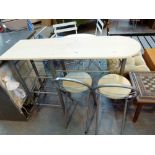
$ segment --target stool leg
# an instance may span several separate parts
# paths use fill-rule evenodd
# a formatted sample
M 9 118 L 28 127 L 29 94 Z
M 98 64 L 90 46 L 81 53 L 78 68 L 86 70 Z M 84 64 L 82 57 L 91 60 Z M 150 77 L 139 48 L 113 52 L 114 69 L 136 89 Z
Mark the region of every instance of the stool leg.
M 128 100 L 126 98 L 125 103 L 124 110 L 124 114 L 121 127 L 121 133 L 119 134 L 123 134 L 124 129 L 125 125 L 126 118 L 128 105 Z
M 65 108 L 65 128 L 67 128 L 72 118 L 72 116 L 77 106 L 78 103 L 74 101 L 70 93 L 68 93 L 66 95 L 68 99 L 70 99 L 71 102 L 72 102 L 72 105 L 70 107 L 68 107 L 68 110 L 67 107 Z M 73 106 L 73 109 L 72 109 L 72 106 Z M 70 111 L 72 112 L 70 113 Z M 72 111 L 71 111 L 72 110 Z
M 97 105 L 96 110 L 96 120 L 95 131 L 95 135 L 99 134 L 98 133 L 98 129 L 99 117 L 99 105 L 100 107 L 101 96 L 99 96 L 97 100 L 96 98 L 96 105 L 97 103 L 96 107 Z M 100 101 L 99 102 L 99 100 L 100 100 Z
M 98 123 L 99 119 L 98 121 L 99 115 L 99 104 L 97 102 L 96 113 L 96 122 L 95 131 L 95 135 L 99 134 L 98 133 Z
M 137 104 L 136 110 L 133 118 L 133 122 L 136 122 L 138 118 L 143 105 L 144 104 Z
M 89 103 L 88 102 L 87 113 L 86 125 L 85 130 L 85 134 L 87 134 L 89 129 L 89 115 L 91 107 L 91 104 Z M 90 95 L 90 94 L 89 93 L 89 95 Z M 90 98 L 90 97 L 89 96 L 89 98 Z
M 92 92 L 89 94 L 89 98 L 90 100 L 90 95 L 92 95 L 94 103 L 93 101 L 93 106 L 91 109 L 91 104 L 90 103 L 88 104 L 87 115 L 86 126 L 85 130 L 85 134 L 87 134 L 91 125 L 94 118 L 94 116 L 96 112 L 97 106 L 95 94 Z M 91 112 L 92 110 L 92 115 L 90 119 L 89 120 L 89 115 Z

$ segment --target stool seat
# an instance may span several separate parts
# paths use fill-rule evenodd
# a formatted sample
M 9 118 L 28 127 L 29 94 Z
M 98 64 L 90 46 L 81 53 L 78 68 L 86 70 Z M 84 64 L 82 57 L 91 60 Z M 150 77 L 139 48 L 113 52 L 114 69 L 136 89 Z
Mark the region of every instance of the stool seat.
M 74 79 L 78 80 L 90 86 L 92 85 L 92 79 L 91 77 L 88 73 L 84 72 L 69 72 L 65 77 L 65 78 Z M 73 93 L 80 93 L 84 91 L 88 90 L 88 87 L 85 86 L 81 84 L 69 81 L 63 81 L 63 87 L 64 87 L 66 91 Z
M 112 87 L 101 87 L 103 88 L 99 88 L 99 93 L 100 93 L 109 98 L 114 99 L 122 99 L 129 95 L 129 94 L 131 91 L 131 90 L 126 88 Z M 131 86 L 130 82 L 129 81 L 129 80 L 122 76 L 115 74 L 109 74 L 107 75 L 106 75 L 99 79 L 98 85 L 111 84 L 116 85 L 120 85 Z

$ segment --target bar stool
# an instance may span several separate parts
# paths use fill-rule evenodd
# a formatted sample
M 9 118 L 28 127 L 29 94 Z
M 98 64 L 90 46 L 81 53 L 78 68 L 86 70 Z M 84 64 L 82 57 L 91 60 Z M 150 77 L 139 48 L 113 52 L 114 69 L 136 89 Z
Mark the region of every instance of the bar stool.
M 89 96 L 92 92 L 92 79 L 90 75 L 88 73 L 84 72 L 70 72 L 64 77 L 59 77 L 55 79 L 56 85 L 56 86 L 66 98 L 70 99 L 74 106 L 74 108 L 71 114 L 69 115 L 69 112 L 67 110 L 67 106 L 65 106 L 65 119 L 66 127 L 67 127 L 71 119 L 73 113 L 76 107 L 77 103 L 76 101 L 76 104 L 71 95 L 72 94 L 77 94 L 82 93 L 86 91 L 89 91 Z M 86 124 L 85 133 L 87 133 L 86 130 L 87 132 L 89 128 L 91 123 L 88 118 L 90 110 L 89 107 L 90 104 L 88 102 L 87 115 Z M 92 117 L 94 116 L 95 112 L 94 113 Z M 67 116 L 68 114 L 69 116 Z M 92 118 L 91 119 L 92 121 Z
M 95 90 L 96 94 L 99 94 L 111 99 L 120 100 L 124 99 L 125 101 L 124 109 L 124 113 L 121 126 L 121 130 L 120 134 L 123 134 L 124 129 L 125 125 L 126 117 L 127 112 L 128 104 L 129 101 L 134 99 L 138 94 L 138 91 L 134 88 L 131 85 L 129 81 L 125 77 L 115 74 L 109 74 L 100 78 L 98 82 L 98 86 L 94 88 L 94 92 Z M 96 129 L 95 133 L 97 134 L 98 130 L 98 119 L 99 107 L 99 103 L 97 99 L 96 98 L 97 104 L 96 121 Z

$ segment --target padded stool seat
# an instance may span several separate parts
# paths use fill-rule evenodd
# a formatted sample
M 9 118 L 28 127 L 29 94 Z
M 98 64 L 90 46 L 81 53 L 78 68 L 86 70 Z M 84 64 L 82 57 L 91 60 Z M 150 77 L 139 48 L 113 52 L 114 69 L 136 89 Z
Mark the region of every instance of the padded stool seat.
M 90 75 L 88 73 L 84 72 L 72 72 L 68 73 L 65 77 L 65 78 L 74 79 L 78 80 L 90 86 L 92 85 L 92 79 Z M 64 87 L 66 91 L 73 93 L 80 93 L 84 91 L 88 90 L 88 87 L 85 86 L 78 83 L 73 82 L 69 81 L 63 81 L 63 87 Z
M 100 88 L 99 89 L 99 93 L 100 93 L 109 98 L 114 99 L 122 99 L 129 95 L 129 94 L 131 91 L 131 90 L 126 88 L 112 87 L 102 87 Z M 102 85 L 106 84 L 119 85 L 131 86 L 130 82 L 129 81 L 129 80 L 122 76 L 115 74 L 109 74 L 107 75 L 106 75 L 99 79 L 98 85 Z

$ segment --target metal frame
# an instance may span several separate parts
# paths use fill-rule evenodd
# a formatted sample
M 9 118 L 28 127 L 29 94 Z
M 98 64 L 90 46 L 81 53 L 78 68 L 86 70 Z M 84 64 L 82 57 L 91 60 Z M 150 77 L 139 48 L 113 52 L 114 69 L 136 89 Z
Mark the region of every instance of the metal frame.
M 16 61 L 8 61 L 10 66 L 12 70 L 15 75 L 15 76 L 22 86 L 26 93 L 28 98 L 29 98 L 32 103 L 33 105 L 35 101 L 35 100 L 32 95 L 32 94 L 29 90 L 26 84 L 19 71 L 16 66 L 17 62 L 16 64 Z M 23 107 L 20 109 L 20 113 L 22 111 L 22 114 L 25 115 L 25 116 L 27 120 L 30 116 L 30 112 L 29 114 L 26 109 Z M 26 116 L 22 110 L 22 109 L 24 109 L 28 116 Z M 31 112 L 34 108 L 32 106 Z M 24 102 L 27 101 L 26 99 Z
M 90 99 L 90 95 L 92 95 L 94 100 L 94 104 L 92 104 L 96 107 L 97 107 L 96 104 L 95 99 L 94 95 L 95 96 L 94 92 L 92 91 L 92 87 L 85 83 L 76 79 L 66 78 L 57 77 L 54 81 L 56 82 L 56 86 L 64 95 L 68 95 L 67 96 L 72 102 L 73 103 L 74 101 L 71 96 L 71 92 L 70 92 L 66 90 L 65 89 L 64 87 L 60 85 L 60 82 L 67 81 L 80 84 L 87 87 L 90 93 L 89 96 Z M 87 115 L 86 124 L 85 130 L 85 134 L 87 134 L 90 127 L 93 119 L 94 117 L 95 111 L 96 111 L 94 107 L 93 108 L 93 113 L 90 119 L 89 120 L 90 109 L 91 111 L 90 107 L 90 103 L 88 103 Z M 70 116 L 69 115 L 67 119 L 67 117 L 68 113 L 66 107 L 65 109 L 65 113 L 66 127 L 67 127 L 71 119 L 72 115 L 75 110 L 77 103 L 74 103 L 74 107 L 73 111 Z
M 88 70 L 83 70 L 86 72 L 97 72 L 104 73 L 102 72 L 106 73 L 115 72 L 116 69 L 120 69 L 120 75 L 124 73 L 125 66 L 125 64 L 123 64 L 124 66 L 122 66 L 122 61 L 124 63 L 121 59 L 119 59 L 120 63 L 119 62 L 119 66 L 112 70 L 101 70 L 103 69 L 99 66 L 101 65 L 96 64 L 95 60 L 89 60 L 89 64 L 86 69 L 88 69 Z M 90 67 L 91 63 L 93 63 L 94 61 L 94 63 L 99 70 L 95 71 L 89 70 L 89 67 Z M 125 61 L 125 60 L 124 59 L 124 61 Z M 68 70 L 67 69 L 67 71 L 68 71 Z M 72 69 L 72 71 L 73 71 L 73 70 Z
M 39 77 L 39 73 L 33 60 L 30 60 L 30 62 L 36 75 L 38 78 L 38 80 L 41 86 L 43 85 L 43 83 L 41 79 Z
M 59 98 L 60 102 L 61 105 L 64 113 L 65 113 L 65 106 L 63 98 L 61 92 L 58 88 L 56 88 L 57 94 Z M 50 63 L 51 73 L 54 79 L 55 77 L 56 79 L 56 72 L 54 64 L 52 60 L 50 60 L 49 63 Z M 51 82 L 52 82 L 52 81 L 51 80 Z
M 25 91 L 30 98 L 32 102 L 33 100 L 33 99 L 32 95 L 27 86 L 21 75 L 16 66 L 15 61 L 9 61 L 11 68 L 16 75 L 17 78 L 20 82 Z
M 10 66 L 15 74 L 17 78 L 18 82 L 19 80 L 21 84 L 26 93 L 31 100 L 33 104 L 33 102 L 35 102 L 38 106 L 43 105 L 47 106 L 48 105 L 52 107 L 62 107 L 63 111 L 65 111 L 64 108 L 65 110 L 63 103 L 63 99 L 61 99 L 61 93 L 60 95 L 59 90 L 57 93 L 53 92 L 37 90 L 36 91 L 34 90 L 30 91 L 25 82 L 17 67 L 16 68 L 17 62 L 15 61 L 9 61 L 10 65 Z M 33 95 L 34 94 L 58 94 L 60 101 L 61 105 L 55 105 L 48 103 L 50 104 L 37 104 L 37 101 L 34 101 Z M 42 78 L 47 79 L 47 78 L 49 79 L 53 79 L 54 75 L 55 77 L 54 72 L 55 68 L 51 70 L 52 72 L 53 77 L 40 76 L 36 66 L 33 60 L 30 60 L 31 66 L 32 64 L 32 69 L 33 69 L 35 73 L 37 78 L 33 84 L 34 86 L 36 82 L 36 80 L 39 80 L 38 81 L 40 85 L 40 90 L 43 86 L 44 82 L 41 80 Z M 23 78 L 27 77 L 31 78 L 31 76 L 26 76 Z
M 103 96 L 107 97 L 107 96 L 101 93 L 100 94 L 99 88 L 108 87 L 116 87 L 130 89 L 131 91 L 128 96 L 124 97 L 123 99 L 125 99 L 124 112 L 122 121 L 120 134 L 123 134 L 125 126 L 127 112 L 128 108 L 128 104 L 129 100 L 134 100 L 132 99 L 136 98 L 137 95 L 139 95 L 139 91 L 135 88 L 130 86 L 117 84 L 106 84 L 102 85 L 98 85 L 98 86 L 94 88 L 94 90 L 96 93 L 97 94 L 103 95 Z M 99 103 L 96 97 L 97 104 L 98 108 L 97 106 L 96 119 L 96 125 L 95 134 L 99 133 L 98 132 L 98 123 L 99 107 Z M 119 98 L 121 99 L 123 98 Z

